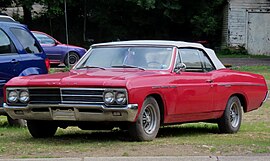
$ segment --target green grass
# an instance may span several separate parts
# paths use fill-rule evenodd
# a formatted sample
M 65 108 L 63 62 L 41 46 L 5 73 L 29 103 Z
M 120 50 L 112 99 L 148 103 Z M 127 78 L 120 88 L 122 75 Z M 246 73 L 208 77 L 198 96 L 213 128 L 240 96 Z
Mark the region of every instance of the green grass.
M 266 80 L 270 81 L 270 66 L 243 66 L 239 67 L 234 67 L 231 69 L 242 71 L 255 73 L 260 74 L 264 76 Z
M 44 139 L 35 139 L 31 137 L 26 128 L 0 127 L 0 157 L 30 158 L 59 157 L 68 157 L 80 155 L 81 156 L 90 156 L 102 152 L 101 156 L 122 156 L 145 155 L 149 153 L 140 152 L 140 149 L 149 147 L 149 149 L 153 148 L 165 150 L 171 151 L 171 148 L 187 146 L 193 150 L 190 151 L 198 151 L 200 155 L 236 155 L 250 153 L 254 155 L 261 153 L 270 153 L 270 119 L 262 119 L 268 117 L 270 110 L 270 102 L 268 101 L 263 107 L 256 111 L 247 114 L 239 132 L 235 134 L 219 134 L 217 125 L 208 123 L 194 123 L 179 125 L 164 127 L 161 128 L 157 138 L 153 141 L 149 142 L 133 142 L 130 140 L 127 132 L 117 130 L 109 131 L 83 131 L 77 128 L 73 127 L 66 129 L 59 129 L 55 137 Z M 189 152 L 178 152 L 173 155 L 193 155 Z M 150 153 L 152 155 L 157 156 L 162 155 L 159 150 L 155 153 Z M 261 120 L 257 116 L 261 116 Z M 2 117 L 0 122 L 3 122 Z M 119 152 L 115 154 L 114 151 Z
M 217 53 L 217 57 L 220 58 L 259 58 L 257 59 L 264 58 L 270 58 L 270 56 L 266 55 L 251 55 L 247 54 L 245 55 L 239 54 L 225 55 L 224 55 Z

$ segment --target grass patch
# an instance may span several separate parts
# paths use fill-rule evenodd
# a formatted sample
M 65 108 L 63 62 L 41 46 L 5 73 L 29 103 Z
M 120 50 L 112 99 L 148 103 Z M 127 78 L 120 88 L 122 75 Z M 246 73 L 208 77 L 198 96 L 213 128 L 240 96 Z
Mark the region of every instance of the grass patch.
M 270 58 L 270 56 L 266 55 L 256 55 L 242 54 L 234 54 L 226 55 L 218 53 L 217 52 L 217 57 L 220 58 L 254 58 L 259 59 Z
M 233 67 L 232 69 L 246 72 L 250 72 L 260 74 L 264 76 L 266 80 L 270 81 L 270 66 L 243 66 L 239 67 Z
M 235 134 L 220 134 L 216 124 L 204 123 L 194 123 L 170 126 L 162 127 L 159 132 L 158 136 L 154 141 L 148 142 L 131 142 L 127 132 L 118 130 L 108 131 L 84 131 L 74 127 L 72 127 L 65 129 L 59 129 L 55 137 L 44 139 L 35 139 L 31 137 L 26 128 L 0 127 L 0 157 L 30 158 L 57 157 L 72 157 L 80 155 L 80 157 L 87 156 L 153 156 L 166 155 L 161 152 L 166 150 L 168 154 L 175 155 L 194 155 L 193 152 L 200 155 L 244 155 L 248 153 L 254 154 L 265 153 L 270 153 L 270 120 L 262 118 L 267 117 L 270 111 L 270 102 L 268 101 L 263 107 L 256 111 L 247 114 L 243 121 L 243 123 L 239 132 Z M 173 152 L 172 148 L 177 148 L 182 147 L 186 150 Z M 151 152 L 144 151 L 144 149 L 150 149 L 154 148 L 155 150 Z M 261 116 L 261 120 L 256 116 Z
M 9 126 L 7 121 L 7 117 L 5 116 L 1 116 L 0 114 L 0 127 L 8 127 Z

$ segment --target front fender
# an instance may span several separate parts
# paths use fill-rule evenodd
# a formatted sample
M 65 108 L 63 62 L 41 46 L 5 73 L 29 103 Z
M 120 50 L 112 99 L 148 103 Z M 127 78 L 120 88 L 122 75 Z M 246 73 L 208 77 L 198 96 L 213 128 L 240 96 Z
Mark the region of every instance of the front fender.
M 32 67 L 28 68 L 22 71 L 19 76 L 24 76 L 35 75 L 42 74 L 46 74 L 42 69 L 35 67 Z

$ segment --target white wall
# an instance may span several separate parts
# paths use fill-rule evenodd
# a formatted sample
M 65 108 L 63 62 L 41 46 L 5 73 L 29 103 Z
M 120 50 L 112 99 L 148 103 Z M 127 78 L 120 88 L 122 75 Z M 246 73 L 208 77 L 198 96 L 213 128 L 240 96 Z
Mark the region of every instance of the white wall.
M 255 37 L 254 35 L 250 35 L 257 33 L 255 32 L 253 27 L 252 33 L 250 27 L 252 27 L 250 23 L 262 23 L 260 22 L 254 22 L 254 20 L 249 18 L 249 15 L 253 13 L 262 13 L 263 17 L 268 17 L 264 15 L 269 13 L 269 17 L 270 17 L 270 0 L 228 0 L 228 11 L 227 18 L 225 14 L 224 16 L 224 20 L 229 22 L 225 23 L 227 22 L 224 23 L 227 24 L 227 33 L 222 32 L 226 39 L 225 40 L 225 44 L 224 41 L 223 40 L 223 44 L 230 46 L 243 46 L 252 54 L 265 54 L 270 55 L 269 49 L 267 48 L 263 49 L 259 49 L 260 53 L 253 53 L 257 51 L 255 49 L 251 49 L 251 43 L 247 41 L 251 40 L 249 36 Z M 257 35 L 257 40 L 253 41 L 255 43 L 261 43 L 268 44 L 260 41 L 266 41 L 264 40 L 268 38 L 268 36 L 258 37 Z M 265 26 L 265 30 L 269 30 L 268 25 L 269 27 L 268 23 L 270 24 L 270 21 L 263 24 Z M 264 30 L 258 30 L 258 32 L 262 32 Z M 269 39 L 270 41 L 270 30 L 269 32 Z M 256 45 L 252 45 L 254 47 L 258 46 L 255 44 Z M 249 20 L 252 20 L 253 22 L 249 22 Z

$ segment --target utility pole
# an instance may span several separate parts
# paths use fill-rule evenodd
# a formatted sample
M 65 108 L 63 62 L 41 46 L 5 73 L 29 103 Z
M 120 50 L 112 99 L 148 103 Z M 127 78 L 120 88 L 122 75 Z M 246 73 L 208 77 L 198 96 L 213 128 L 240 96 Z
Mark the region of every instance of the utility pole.
M 69 41 L 68 36 L 69 38 L 68 33 L 68 28 L 67 13 L 67 7 L 66 0 L 64 0 L 64 4 L 65 14 L 65 23 L 66 37 L 66 44 L 69 44 Z M 69 60 L 69 52 L 67 55 L 68 65 L 68 67 L 70 67 Z

